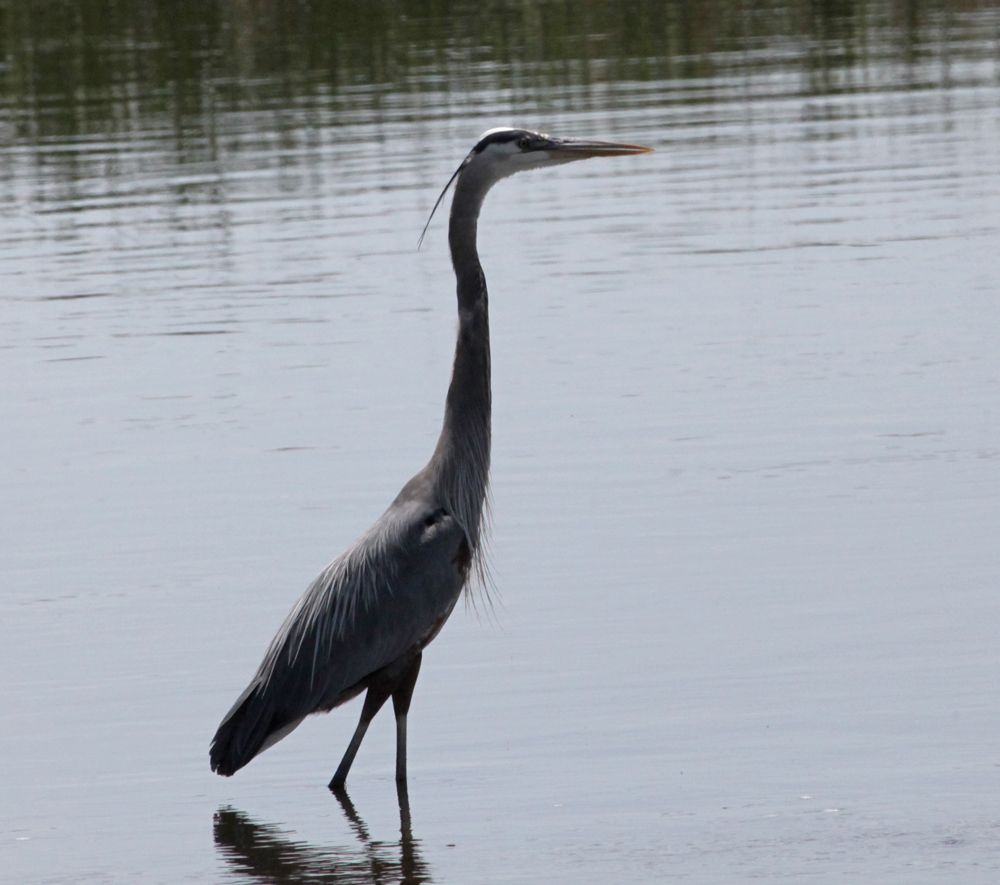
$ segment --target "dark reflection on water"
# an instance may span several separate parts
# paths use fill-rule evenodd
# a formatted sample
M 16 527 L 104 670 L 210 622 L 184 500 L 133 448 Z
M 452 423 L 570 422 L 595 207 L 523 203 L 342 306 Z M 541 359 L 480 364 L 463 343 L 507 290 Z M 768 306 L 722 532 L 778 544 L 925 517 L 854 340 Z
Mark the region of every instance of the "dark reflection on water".
M 37 160 L 70 180 L 95 172 L 112 179 L 121 173 L 116 154 L 132 152 L 147 169 L 156 158 L 141 155 L 149 140 L 166 141 L 177 165 L 215 160 L 237 150 L 283 150 L 285 161 L 301 163 L 316 151 L 307 131 L 370 122 L 441 120 L 481 110 L 484 97 L 516 114 L 545 118 L 555 113 L 649 107 L 774 94 L 805 96 L 950 86 L 962 79 L 954 61 L 995 61 L 998 19 L 992 0 L 763 0 L 754 4 L 739 0 L 560 0 L 474 3 L 455 0 L 344 3 L 225 0 L 179 3 L 175 0 L 44 2 L 0 1 L 0 145 L 25 144 L 42 149 Z M 40 188 L 32 198 L 44 202 L 53 196 Z M 770 81 L 775 74 L 792 74 L 792 80 Z M 77 149 L 52 149 L 65 141 Z
M 214 840 L 231 871 L 253 882 L 266 883 L 326 883 L 330 885 L 366 885 L 370 883 L 398 883 L 408 885 L 431 882 L 430 870 L 419 854 L 417 841 L 413 839 L 408 798 L 405 786 L 398 786 L 401 837 L 398 844 L 372 840 L 367 826 L 358 814 L 345 790 L 335 793 L 356 836 L 360 847 L 316 847 L 296 840 L 274 825 L 255 822 L 242 813 L 229 807 L 219 809 L 214 818 Z

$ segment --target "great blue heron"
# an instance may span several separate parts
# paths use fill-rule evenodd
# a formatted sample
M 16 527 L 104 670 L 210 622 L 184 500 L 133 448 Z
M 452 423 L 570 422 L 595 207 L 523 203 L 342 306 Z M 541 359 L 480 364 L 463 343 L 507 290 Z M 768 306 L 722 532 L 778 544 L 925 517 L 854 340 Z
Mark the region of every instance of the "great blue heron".
M 490 356 L 487 289 L 476 246 L 478 215 L 487 192 L 498 181 L 516 172 L 593 157 L 642 153 L 651 149 L 635 145 L 553 137 L 522 129 L 501 128 L 487 131 L 457 169 L 434 208 L 455 181 L 448 238 L 457 284 L 459 326 L 453 372 L 447 395 L 443 427 L 430 463 L 411 479 L 376 523 L 318 576 L 295 606 L 270 645 L 254 678 L 221 722 L 210 750 L 211 769 L 227 777 L 295 729 L 308 714 L 329 711 L 368 689 L 358 726 L 329 787 L 341 788 L 371 720 L 391 695 L 397 724 L 396 780 L 406 781 L 406 717 L 424 649 L 442 628 L 471 576 L 483 568 L 482 517 L 487 491 L 491 433 Z

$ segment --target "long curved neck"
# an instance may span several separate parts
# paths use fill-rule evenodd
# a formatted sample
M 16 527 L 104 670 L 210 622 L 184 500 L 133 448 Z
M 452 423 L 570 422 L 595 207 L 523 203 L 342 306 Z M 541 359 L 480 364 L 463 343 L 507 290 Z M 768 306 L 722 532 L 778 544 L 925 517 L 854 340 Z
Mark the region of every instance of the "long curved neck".
M 459 175 L 450 217 L 449 242 L 457 283 L 459 325 L 453 371 L 447 396 L 443 428 L 431 464 L 437 495 L 465 529 L 473 554 L 479 553 L 490 462 L 491 420 L 490 351 L 487 289 L 476 246 L 479 211 L 490 183 L 481 181 L 474 176 Z

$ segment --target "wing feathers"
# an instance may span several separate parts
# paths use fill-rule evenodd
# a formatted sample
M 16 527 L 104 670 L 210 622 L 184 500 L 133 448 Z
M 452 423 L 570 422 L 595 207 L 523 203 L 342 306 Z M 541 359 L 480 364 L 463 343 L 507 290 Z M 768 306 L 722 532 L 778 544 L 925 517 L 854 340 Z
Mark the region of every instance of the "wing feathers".
M 453 608 L 469 570 L 457 552 L 468 544 L 458 523 L 442 511 L 397 501 L 384 516 L 316 579 L 300 599 L 273 640 L 253 680 L 223 720 L 213 740 L 210 755 L 213 771 L 231 776 L 262 751 L 288 734 L 310 713 L 329 710 L 359 693 L 370 675 L 427 639 Z

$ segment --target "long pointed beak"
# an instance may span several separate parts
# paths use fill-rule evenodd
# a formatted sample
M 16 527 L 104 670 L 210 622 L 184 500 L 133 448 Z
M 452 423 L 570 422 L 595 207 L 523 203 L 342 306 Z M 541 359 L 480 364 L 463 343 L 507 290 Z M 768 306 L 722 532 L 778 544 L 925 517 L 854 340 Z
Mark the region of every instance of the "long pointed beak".
M 652 152 L 653 148 L 631 144 L 606 142 L 588 139 L 564 138 L 550 138 L 542 150 L 549 154 L 552 159 L 561 159 L 572 160 L 603 156 L 614 156 L 638 154 Z

